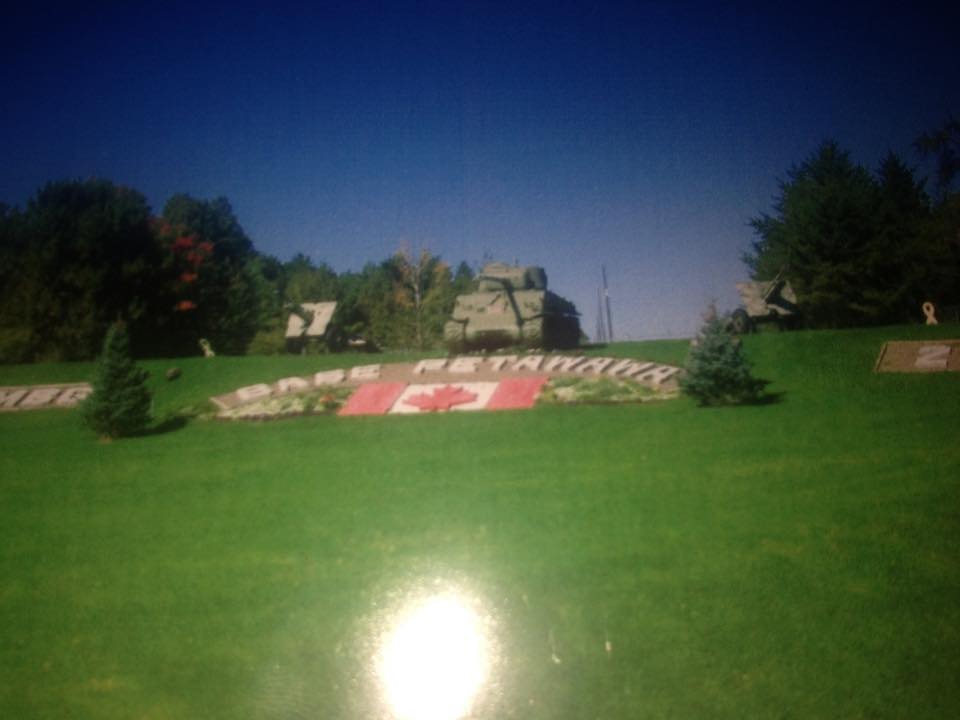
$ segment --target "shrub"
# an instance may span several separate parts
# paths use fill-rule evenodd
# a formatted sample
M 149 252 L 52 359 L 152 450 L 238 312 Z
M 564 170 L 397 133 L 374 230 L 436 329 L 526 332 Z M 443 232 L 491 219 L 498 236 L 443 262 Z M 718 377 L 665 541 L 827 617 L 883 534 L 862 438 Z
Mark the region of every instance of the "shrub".
M 35 348 L 35 340 L 33 332 L 29 328 L 21 327 L 0 327 L 0 363 L 23 363 L 28 362 L 32 359 Z
M 150 424 L 151 395 L 145 383 L 148 374 L 134 364 L 129 351 L 129 342 L 125 326 L 118 323 L 111 326 L 107 333 L 92 385 L 94 390 L 81 406 L 81 418 L 86 425 L 103 437 L 114 438 L 133 435 L 144 431 Z
M 680 388 L 686 394 L 696 399 L 700 406 L 730 405 L 756 402 L 760 400 L 766 381 L 753 377 L 750 364 L 743 354 L 740 340 L 728 330 L 729 322 L 721 318 L 711 309 L 699 334 L 692 345 L 687 359 L 685 376 L 680 379 Z
M 286 352 L 285 326 L 275 325 L 269 327 L 258 331 L 254 336 L 247 348 L 246 354 L 250 355 L 280 355 Z
M 606 403 L 618 403 L 641 402 L 667 396 L 663 393 L 659 393 L 633 380 L 616 378 L 559 377 L 551 380 L 540 395 L 538 402 L 545 404 Z

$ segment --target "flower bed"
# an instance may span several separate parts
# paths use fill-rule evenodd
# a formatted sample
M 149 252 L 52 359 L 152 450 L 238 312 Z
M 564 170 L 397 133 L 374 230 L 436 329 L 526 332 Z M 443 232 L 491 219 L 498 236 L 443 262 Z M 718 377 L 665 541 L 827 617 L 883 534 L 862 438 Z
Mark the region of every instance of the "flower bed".
M 217 418 L 231 420 L 268 420 L 307 415 L 335 414 L 354 390 L 348 387 L 323 387 L 309 393 L 293 394 L 271 397 L 249 403 L 218 413 Z
M 538 402 L 546 404 L 586 404 L 635 403 L 672 398 L 676 396 L 676 391 L 658 391 L 633 380 L 601 377 L 558 377 L 550 380 L 539 397 Z

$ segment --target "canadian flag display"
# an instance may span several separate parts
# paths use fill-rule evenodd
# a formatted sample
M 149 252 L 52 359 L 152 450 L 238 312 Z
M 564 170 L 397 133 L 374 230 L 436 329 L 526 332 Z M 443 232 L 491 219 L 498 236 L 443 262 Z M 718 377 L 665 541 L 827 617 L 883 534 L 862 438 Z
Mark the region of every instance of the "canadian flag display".
M 490 382 L 458 382 L 423 384 L 388 383 L 370 383 L 360 386 L 351 396 L 340 410 L 338 415 L 409 414 L 432 412 L 483 410 L 522 409 L 532 407 L 540 391 L 548 379 L 545 375 L 527 378 L 513 378 Z

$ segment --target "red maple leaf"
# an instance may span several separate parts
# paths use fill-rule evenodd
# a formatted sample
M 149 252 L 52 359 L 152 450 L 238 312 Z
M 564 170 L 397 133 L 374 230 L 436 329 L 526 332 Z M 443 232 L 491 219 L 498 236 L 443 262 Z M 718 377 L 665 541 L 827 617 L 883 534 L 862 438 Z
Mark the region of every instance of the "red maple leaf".
M 471 402 L 476 400 L 478 395 L 465 390 L 459 386 L 446 385 L 435 390 L 430 394 L 422 393 L 412 396 L 404 400 L 405 404 L 414 406 L 425 412 L 436 411 L 449 411 L 453 406 Z

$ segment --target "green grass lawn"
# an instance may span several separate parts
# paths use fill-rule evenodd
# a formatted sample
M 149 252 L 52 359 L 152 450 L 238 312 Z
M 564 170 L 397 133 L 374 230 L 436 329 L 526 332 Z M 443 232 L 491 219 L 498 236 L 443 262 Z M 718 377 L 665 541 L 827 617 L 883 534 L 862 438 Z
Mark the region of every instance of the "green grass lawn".
M 495 645 L 491 687 L 478 701 L 476 718 L 952 718 L 960 715 L 960 375 L 874 375 L 871 368 L 884 338 L 960 337 L 960 326 L 754 335 L 745 349 L 780 402 L 743 408 L 697 409 L 688 399 L 634 406 L 541 407 L 531 411 L 411 417 L 302 418 L 259 424 L 194 421 L 176 430 L 103 445 L 79 425 L 75 411 L 0 413 L 0 718 L 377 718 L 371 656 L 393 608 L 435 584 L 459 587 L 482 604 Z M 157 414 L 169 415 L 242 385 L 391 356 L 150 360 Z M 0 384 L 88 379 L 92 365 L 0 367 Z M 685 342 L 624 343 L 593 352 L 681 363 Z M 185 370 L 180 381 L 164 382 L 163 371 L 176 364 Z

